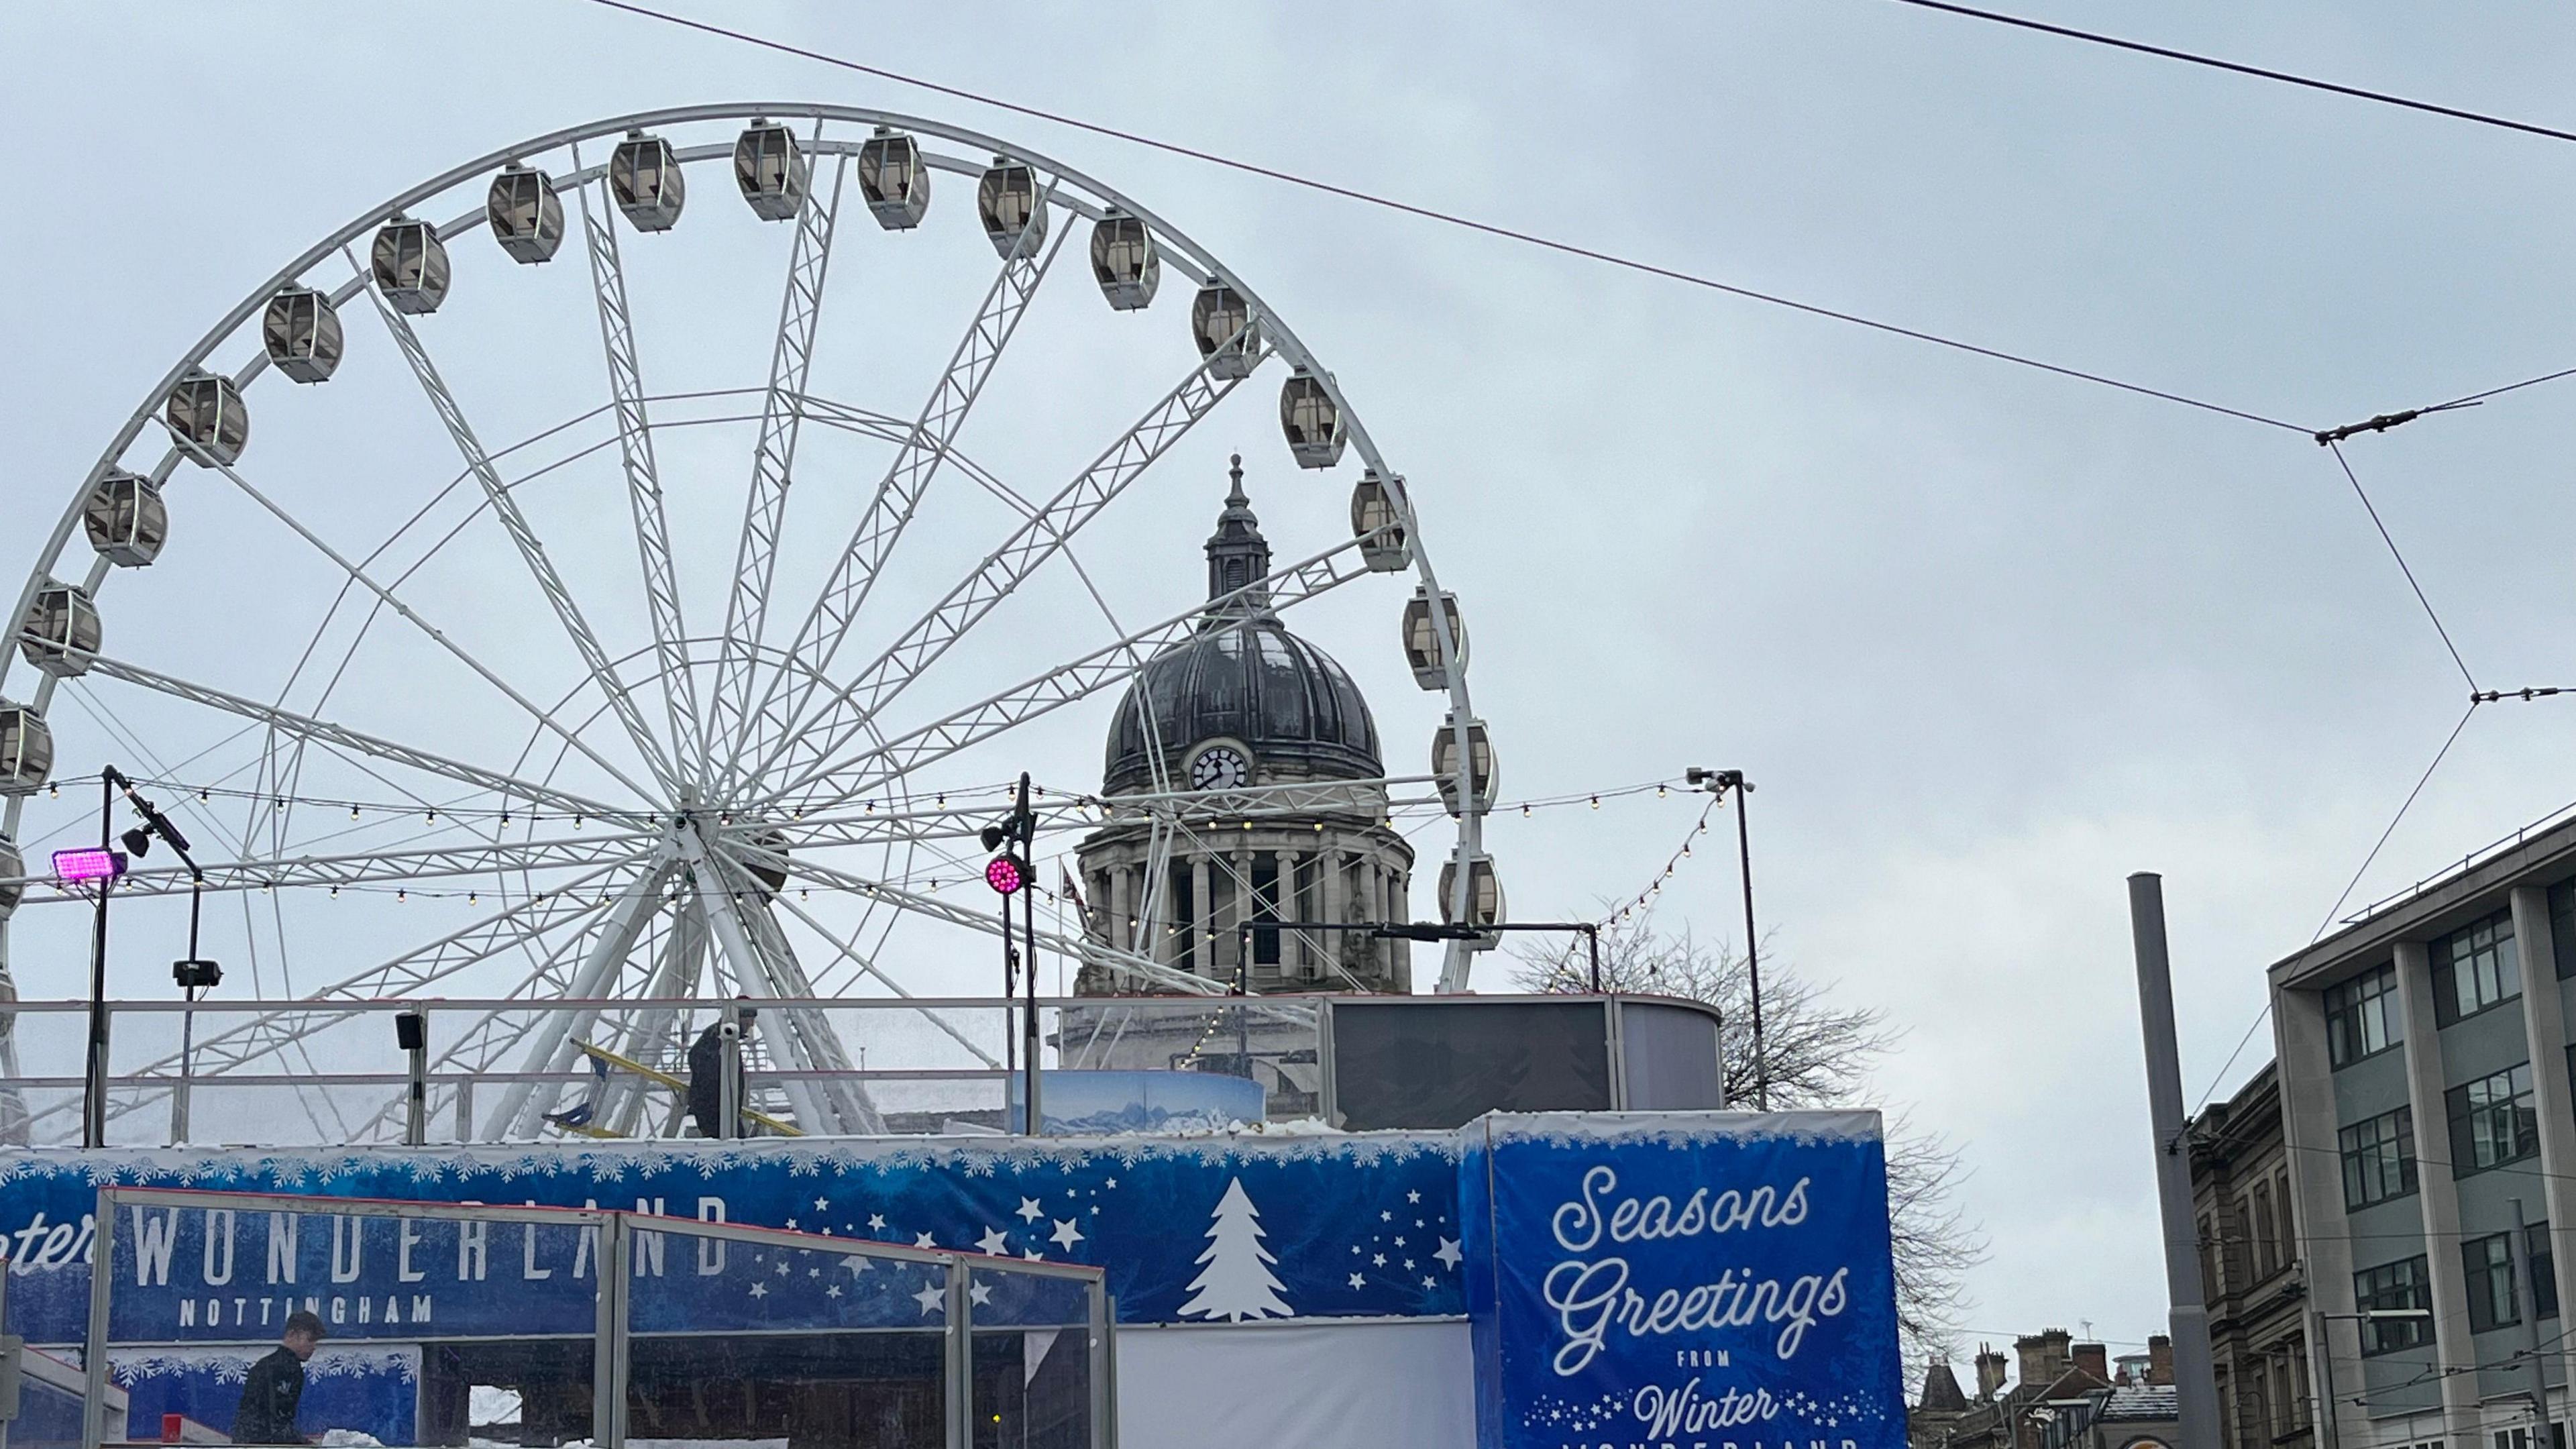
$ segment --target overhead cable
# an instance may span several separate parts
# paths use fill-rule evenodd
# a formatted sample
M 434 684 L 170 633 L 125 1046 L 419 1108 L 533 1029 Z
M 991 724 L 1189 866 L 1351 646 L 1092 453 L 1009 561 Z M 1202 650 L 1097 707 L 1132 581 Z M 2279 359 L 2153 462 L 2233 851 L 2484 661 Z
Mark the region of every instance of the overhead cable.
M 590 0 L 596 5 L 1064 126 L 1428 220 L 1750 300 L 2229 417 L 2309 435 L 2314 429 L 2270 416 L 1853 313 L 1443 211 L 936 82 L 622 0 Z

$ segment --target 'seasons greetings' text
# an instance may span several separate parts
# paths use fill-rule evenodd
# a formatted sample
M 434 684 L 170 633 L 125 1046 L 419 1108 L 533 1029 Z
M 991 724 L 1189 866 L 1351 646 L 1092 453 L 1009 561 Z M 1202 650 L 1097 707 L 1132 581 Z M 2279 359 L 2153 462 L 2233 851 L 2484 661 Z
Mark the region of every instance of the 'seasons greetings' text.
M 1552 1236 L 1568 1257 L 1551 1267 L 1541 1284 L 1547 1303 L 1557 1311 L 1567 1339 L 1551 1361 L 1559 1376 L 1578 1374 L 1600 1353 L 1613 1326 L 1636 1338 L 1751 1325 L 1756 1322 L 1781 1325 L 1771 1347 L 1780 1360 L 1794 1358 L 1815 1321 L 1838 1316 L 1848 1307 L 1847 1267 L 1780 1280 L 1729 1267 L 1715 1281 L 1659 1291 L 1650 1301 L 1631 1286 L 1626 1256 L 1590 1256 L 1607 1246 L 1631 1253 L 1656 1242 L 1797 1226 L 1809 1216 L 1809 1178 L 1801 1177 L 1784 1192 L 1767 1183 L 1745 1192 L 1730 1188 L 1713 1195 L 1703 1186 L 1677 1206 L 1666 1194 L 1642 1198 L 1618 1195 L 1616 1172 L 1606 1164 L 1588 1168 L 1575 1198 L 1560 1205 L 1551 1217 Z

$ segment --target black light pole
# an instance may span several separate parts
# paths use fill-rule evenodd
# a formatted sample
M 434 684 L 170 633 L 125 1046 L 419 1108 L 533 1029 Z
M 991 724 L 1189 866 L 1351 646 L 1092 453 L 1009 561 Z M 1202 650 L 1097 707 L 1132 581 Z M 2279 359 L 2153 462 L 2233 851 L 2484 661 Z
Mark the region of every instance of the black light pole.
M 1764 1043 L 1764 1028 L 1749 848 L 1749 825 L 1746 815 L 1747 798 L 1753 787 L 1740 770 L 1711 771 L 1693 766 L 1686 773 L 1686 783 L 1704 788 L 1722 798 L 1730 789 L 1734 791 L 1739 838 L 1739 848 L 1753 1036 L 1755 1109 L 1767 1111 L 1767 1060 Z
M 104 1147 L 109 1036 L 106 1006 L 106 962 L 109 899 L 117 870 L 111 865 L 96 877 L 98 894 L 94 920 L 92 967 L 88 1008 L 88 1036 L 84 1083 L 83 1145 L 86 1150 Z M 122 777 L 112 766 L 102 769 L 102 803 L 99 850 L 113 863 L 117 863 L 112 843 L 112 812 L 116 787 Z
M 1039 1031 L 1033 869 L 1028 861 L 1033 852 L 1036 818 L 1030 805 L 1031 779 L 1025 771 L 1020 777 L 1013 811 L 1000 823 L 984 828 L 981 837 L 986 850 L 997 852 L 986 865 L 986 881 L 1002 898 L 1002 922 L 1006 972 L 1004 998 L 1007 1003 L 1018 993 L 1017 970 L 1026 968 L 1027 990 L 1020 1041 L 1020 1070 L 1025 1073 L 1024 1126 L 1029 1136 L 1040 1131 Z M 1013 935 L 1012 897 L 1025 892 L 1030 896 L 1023 913 L 1025 960 Z M 1006 1038 L 1006 1072 L 1010 1070 Z

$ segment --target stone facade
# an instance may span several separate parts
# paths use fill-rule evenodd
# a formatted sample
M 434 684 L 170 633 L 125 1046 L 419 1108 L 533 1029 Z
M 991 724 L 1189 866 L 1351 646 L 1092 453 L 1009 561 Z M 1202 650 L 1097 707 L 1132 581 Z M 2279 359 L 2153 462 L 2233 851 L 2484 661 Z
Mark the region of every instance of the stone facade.
M 2191 1170 L 2204 1293 L 2208 1309 L 2223 1449 L 2262 1449 L 2315 1443 L 2314 1421 L 2304 1312 L 2307 1290 L 2296 1233 L 2277 1070 L 2269 1064 L 2230 1100 L 2209 1106 L 2189 1127 Z

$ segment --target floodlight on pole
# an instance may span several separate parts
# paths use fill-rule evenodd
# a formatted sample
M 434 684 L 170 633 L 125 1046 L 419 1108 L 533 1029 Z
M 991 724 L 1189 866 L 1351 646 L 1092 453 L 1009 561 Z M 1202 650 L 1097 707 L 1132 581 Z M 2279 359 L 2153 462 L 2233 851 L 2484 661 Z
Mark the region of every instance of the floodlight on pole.
M 124 852 L 102 847 L 84 847 L 55 851 L 52 857 L 53 867 L 58 883 L 66 885 L 85 885 L 121 877 L 127 870 L 129 856 Z
M 993 857 L 988 863 L 984 873 L 988 885 L 1000 895 L 1011 896 L 1026 888 L 1029 882 L 1029 870 L 1025 863 L 1013 854 L 1005 853 Z

